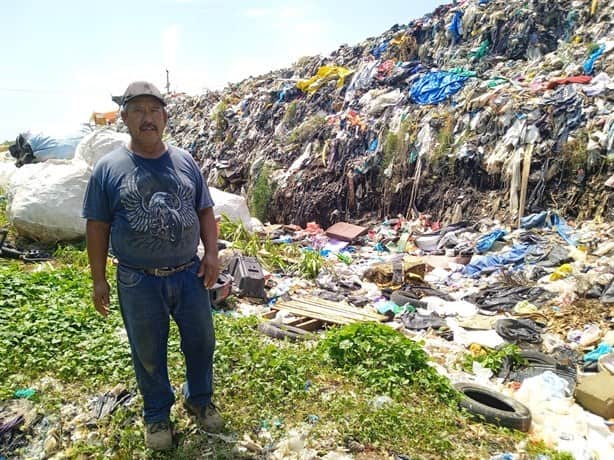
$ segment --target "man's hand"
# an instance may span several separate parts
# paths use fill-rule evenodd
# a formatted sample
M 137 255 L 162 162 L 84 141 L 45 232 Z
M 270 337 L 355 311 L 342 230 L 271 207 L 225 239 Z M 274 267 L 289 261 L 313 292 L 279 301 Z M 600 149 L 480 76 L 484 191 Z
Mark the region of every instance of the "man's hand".
M 107 316 L 109 312 L 110 296 L 110 287 L 108 283 L 105 278 L 105 280 L 94 283 L 93 290 L 93 301 L 95 309 L 103 316 Z
M 203 283 L 206 288 L 211 288 L 217 281 L 219 273 L 219 263 L 217 255 L 205 254 L 200 266 L 198 273 L 198 277 L 203 277 Z

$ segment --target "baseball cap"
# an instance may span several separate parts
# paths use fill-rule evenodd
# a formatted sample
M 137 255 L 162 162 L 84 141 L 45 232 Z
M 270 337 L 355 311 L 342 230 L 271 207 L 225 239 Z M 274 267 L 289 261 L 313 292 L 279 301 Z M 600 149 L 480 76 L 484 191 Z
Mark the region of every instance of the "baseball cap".
M 124 93 L 121 101 L 121 105 L 124 105 L 132 99 L 137 97 L 146 95 L 154 97 L 160 101 L 162 105 L 167 105 L 163 97 L 159 91 L 156 86 L 149 82 L 143 81 L 135 81 L 130 84 L 127 88 Z

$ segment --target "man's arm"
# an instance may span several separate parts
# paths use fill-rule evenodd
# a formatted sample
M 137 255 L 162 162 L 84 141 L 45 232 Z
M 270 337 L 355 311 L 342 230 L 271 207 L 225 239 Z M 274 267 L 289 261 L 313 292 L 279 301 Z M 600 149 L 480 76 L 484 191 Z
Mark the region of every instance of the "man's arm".
M 109 314 L 109 309 L 110 297 L 109 299 L 110 288 L 106 278 L 106 267 L 110 229 L 110 224 L 106 222 L 93 220 L 88 219 L 86 225 L 86 235 L 87 249 L 91 272 L 93 283 L 93 300 L 95 308 L 101 315 L 105 316 Z
M 213 208 L 209 207 L 198 211 L 200 227 L 200 234 L 205 250 L 205 254 L 198 272 L 198 277 L 204 277 L 203 281 L 206 288 L 210 288 L 216 283 L 219 272 L 219 267 L 217 243 L 217 231 Z

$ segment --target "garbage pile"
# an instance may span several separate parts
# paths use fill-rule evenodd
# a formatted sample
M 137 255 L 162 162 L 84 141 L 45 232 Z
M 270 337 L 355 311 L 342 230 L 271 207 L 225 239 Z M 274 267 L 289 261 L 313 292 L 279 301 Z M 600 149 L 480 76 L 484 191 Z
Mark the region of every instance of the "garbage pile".
M 178 94 L 171 96 L 169 130 L 176 143 L 199 158 L 210 185 L 250 197 L 250 209 L 260 220 L 303 225 L 314 220 L 325 226 L 341 220 L 356 221 L 364 217 L 415 216 L 418 211 L 427 211 L 445 222 L 457 222 L 470 217 L 498 217 L 510 220 L 529 213 L 555 208 L 564 216 L 580 219 L 612 218 L 612 192 L 604 184 L 613 171 L 614 149 L 614 119 L 612 113 L 613 34 L 611 2 L 474 0 L 439 6 L 434 12 L 353 46 L 343 45 L 329 56 L 304 57 L 291 67 L 229 85 L 225 90 L 193 96 Z
M 517 229 L 489 219 L 466 221 L 446 226 L 423 215 L 411 221 L 401 217 L 362 227 L 340 222 L 325 230 L 313 221 L 306 228 L 290 225 L 269 225 L 254 229 L 264 250 L 258 250 L 255 257 L 247 257 L 245 248 L 252 247 L 235 242 L 221 252 L 222 261 L 234 279 L 234 292 L 239 298 L 233 307 L 244 314 L 261 313 L 266 320 L 258 330 L 274 339 L 301 340 L 328 324 L 346 324 L 353 321 L 380 321 L 423 343 L 440 373 L 447 376 L 464 395 L 460 404 L 479 420 L 528 432 L 530 437 L 558 450 L 571 452 L 578 459 L 612 458 L 614 448 L 614 225 L 590 220 L 577 225 L 563 220 L 554 210 L 527 215 Z M 312 281 L 299 261 L 314 253 L 321 259 Z M 275 254 L 284 254 L 287 269 L 271 269 Z M 490 365 L 489 356 L 502 358 L 496 366 Z

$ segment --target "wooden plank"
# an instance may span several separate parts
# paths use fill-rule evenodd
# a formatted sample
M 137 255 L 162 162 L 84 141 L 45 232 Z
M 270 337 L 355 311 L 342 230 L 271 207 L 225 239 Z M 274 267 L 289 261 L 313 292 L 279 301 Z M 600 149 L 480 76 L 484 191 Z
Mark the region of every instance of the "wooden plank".
M 279 306 L 282 308 L 289 305 L 297 309 L 301 309 L 306 313 L 302 316 L 309 316 L 307 313 L 312 312 L 318 312 L 327 315 L 359 320 L 366 321 L 374 321 L 375 319 L 369 316 L 349 311 L 344 311 L 338 308 L 337 310 L 324 307 L 313 304 L 297 301 L 288 301 Z
M 303 309 L 290 306 L 291 305 L 285 305 L 277 304 L 274 308 L 278 309 L 282 309 L 286 311 L 300 315 L 307 316 L 311 318 L 318 319 L 327 322 L 337 324 L 349 324 L 355 321 L 347 318 L 333 317 L 324 313 L 320 312 L 305 312 Z
M 386 317 L 382 315 L 360 308 L 354 307 L 344 302 L 333 302 L 322 299 L 316 297 L 308 296 L 303 297 L 295 299 L 304 302 L 323 306 L 334 310 L 346 312 L 352 312 L 360 314 L 372 318 L 376 321 L 382 321 L 386 319 Z
M 314 331 L 318 329 L 322 326 L 324 322 L 322 320 L 316 319 L 302 318 L 302 322 L 296 324 L 296 327 L 309 331 Z
M 301 322 L 305 321 L 305 318 L 300 316 L 287 321 L 284 321 L 284 324 L 287 324 L 292 326 L 296 326 L 296 325 L 301 323 Z
M 330 322 L 340 322 L 337 320 L 341 319 L 343 323 L 358 321 L 377 321 L 380 319 L 375 317 L 359 314 L 359 313 L 328 309 L 320 306 L 294 301 L 287 301 L 282 303 L 278 303 L 274 308 L 290 311 L 302 316 L 327 320 Z
M 277 312 L 273 310 L 269 310 L 271 311 L 266 312 L 263 314 L 262 315 L 263 318 L 268 319 L 272 319 L 275 317 L 276 313 Z

